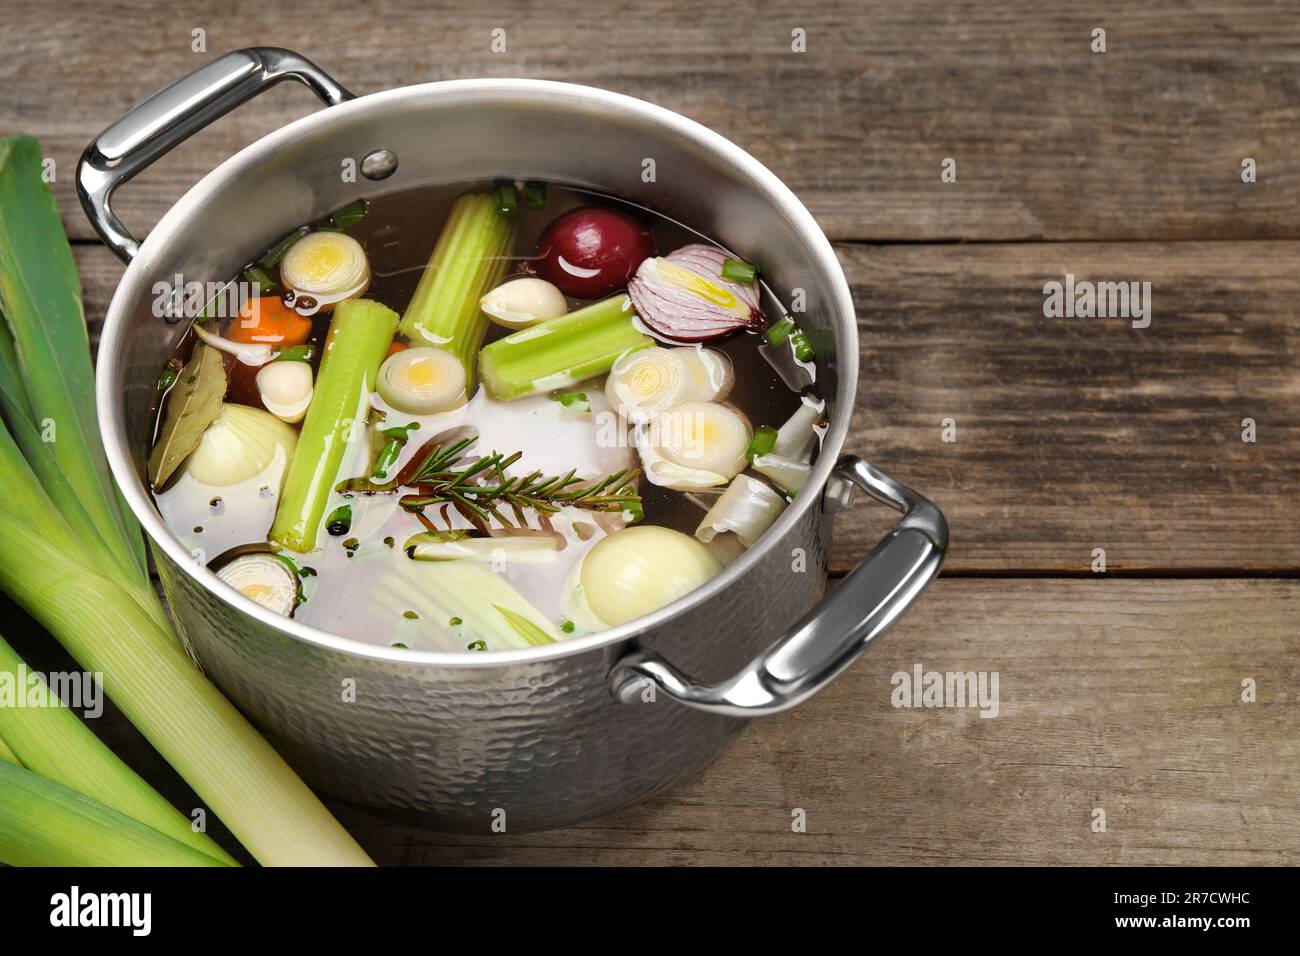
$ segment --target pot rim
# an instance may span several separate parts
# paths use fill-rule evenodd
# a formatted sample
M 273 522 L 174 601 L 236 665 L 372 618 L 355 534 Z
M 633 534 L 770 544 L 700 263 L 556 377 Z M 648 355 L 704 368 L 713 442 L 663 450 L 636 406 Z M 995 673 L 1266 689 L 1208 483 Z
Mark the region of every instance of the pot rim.
M 675 112 L 637 98 L 588 86 L 553 81 L 509 78 L 486 78 L 440 81 L 399 87 L 366 95 L 301 117 L 247 146 L 211 170 L 168 210 L 142 243 L 114 293 L 105 319 L 96 366 L 96 397 L 101 435 L 112 473 L 130 507 L 153 543 L 201 587 L 234 609 L 291 638 L 349 656 L 407 665 L 464 668 L 487 668 L 560 659 L 617 644 L 656 628 L 704 603 L 740 581 L 774 542 L 784 537 L 820 500 L 846 438 L 856 390 L 858 367 L 856 315 L 848 285 L 828 239 L 811 214 L 780 179 L 745 150 L 706 127 Z M 816 262 L 829 277 L 834 293 L 830 307 L 844 325 L 843 345 L 837 353 L 837 414 L 831 421 L 807 487 L 818 493 L 798 495 L 765 536 L 768 542 L 750 549 L 709 582 L 648 616 L 600 632 L 539 647 L 487 653 L 467 651 L 421 651 L 376 645 L 338 635 L 276 614 L 222 582 L 211 569 L 196 566 L 190 553 L 166 526 L 132 463 L 120 401 L 122 366 L 116 358 L 126 327 L 124 291 L 150 270 L 161 238 L 181 229 L 195 207 L 238 181 L 243 172 L 308 130 L 349 119 L 352 114 L 396 102 L 468 95 L 488 98 L 503 95 L 572 100 L 611 111 L 635 114 L 667 133 L 691 140 L 739 170 L 789 220 L 812 248 Z

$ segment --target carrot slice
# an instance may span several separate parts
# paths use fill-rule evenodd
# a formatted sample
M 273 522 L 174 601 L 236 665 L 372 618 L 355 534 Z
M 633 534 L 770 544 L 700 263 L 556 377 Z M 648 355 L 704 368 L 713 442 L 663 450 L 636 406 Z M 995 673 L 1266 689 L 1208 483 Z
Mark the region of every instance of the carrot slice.
M 399 352 L 408 348 L 408 344 L 395 340 L 389 345 L 385 358 L 390 357 Z
M 225 337 L 235 342 L 257 343 L 280 347 L 300 345 L 306 342 L 312 332 L 312 320 L 288 307 L 276 296 L 262 296 L 249 299 L 241 309 L 238 318 L 231 322 Z

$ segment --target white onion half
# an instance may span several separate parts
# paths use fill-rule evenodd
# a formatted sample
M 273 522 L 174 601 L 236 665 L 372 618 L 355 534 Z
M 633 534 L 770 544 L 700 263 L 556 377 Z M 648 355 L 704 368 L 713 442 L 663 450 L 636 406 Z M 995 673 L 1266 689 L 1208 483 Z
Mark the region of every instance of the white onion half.
M 466 397 L 466 375 L 464 367 L 456 357 L 444 349 L 427 346 L 419 346 L 398 351 L 385 360 L 378 373 L 377 390 L 382 399 L 396 410 L 410 414 L 425 415 L 446 411 L 464 404 Z
M 312 369 L 310 363 L 299 361 L 277 361 L 263 366 L 256 375 L 256 382 L 263 405 L 278 418 L 287 423 L 296 423 L 302 420 L 311 402 L 314 393 Z
M 706 543 L 713 541 L 718 534 L 730 532 L 734 534 L 745 547 L 750 547 L 778 518 L 786 506 L 786 498 L 762 481 L 745 475 L 738 475 L 713 505 L 695 532 L 696 537 Z
M 650 613 L 677 600 L 714 577 L 722 568 L 721 562 L 697 540 L 674 530 L 655 526 L 642 525 L 622 529 L 601 540 L 583 557 L 580 574 L 581 592 L 592 612 L 608 625 L 615 626 Z
M 212 424 L 205 430 L 195 451 L 187 458 L 184 468 L 189 475 L 202 484 L 221 487 L 234 485 L 261 474 L 274 460 L 277 449 L 284 448 L 286 461 L 293 456 L 297 440 L 296 431 L 269 412 L 238 404 L 226 403 Z
M 358 241 L 341 232 L 321 231 L 307 234 L 291 246 L 281 262 L 280 275 L 282 283 L 297 294 L 313 298 L 322 306 L 332 305 L 345 299 L 361 295 L 370 283 L 370 268 L 364 250 Z

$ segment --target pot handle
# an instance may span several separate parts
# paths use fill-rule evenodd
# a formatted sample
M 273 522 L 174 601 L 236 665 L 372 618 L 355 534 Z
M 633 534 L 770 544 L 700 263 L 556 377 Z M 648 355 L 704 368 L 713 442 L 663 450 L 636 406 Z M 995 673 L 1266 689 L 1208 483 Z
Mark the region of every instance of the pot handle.
M 886 630 L 937 574 L 947 549 L 948 531 L 945 517 L 933 503 L 855 456 L 845 455 L 837 464 L 835 473 L 903 514 L 902 519 L 840 584 L 783 637 L 735 675 L 714 685 L 698 683 L 655 654 L 638 650 L 625 655 L 609 673 L 609 688 L 621 701 L 635 702 L 649 681 L 670 698 L 693 708 L 731 716 L 750 717 L 781 712 L 797 705 L 823 688 Z
M 329 106 L 350 100 L 353 95 L 306 58 L 286 49 L 265 47 L 232 51 L 158 90 L 106 129 L 85 149 L 78 166 L 77 181 L 78 194 L 87 217 L 102 239 L 127 264 L 139 250 L 139 244 L 111 210 L 110 201 L 113 191 L 184 140 L 239 105 L 283 79 L 295 79 L 308 87 Z

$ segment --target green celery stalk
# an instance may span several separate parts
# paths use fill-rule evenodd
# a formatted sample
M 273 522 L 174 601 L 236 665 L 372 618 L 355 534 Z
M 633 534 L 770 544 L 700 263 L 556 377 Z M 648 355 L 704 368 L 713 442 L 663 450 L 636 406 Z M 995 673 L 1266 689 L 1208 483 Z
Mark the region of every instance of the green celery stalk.
M 43 169 L 39 143 L 30 136 L 0 138 L 0 308 L 12 329 L 18 370 L 24 384 L 33 425 L 42 430 L 55 429 L 48 449 L 106 544 L 128 571 L 147 584 L 144 546 L 135 521 L 114 486 L 100 442 L 96 419 L 93 379 L 79 279 L 68 242 L 62 230 L 52 192 L 42 176 Z
M 464 194 L 454 203 L 421 279 L 401 321 L 399 332 L 414 344 L 439 346 L 455 354 L 465 368 L 468 382 L 473 382 L 474 358 L 486 335 L 488 320 L 479 307 L 479 299 L 500 281 L 512 252 L 515 232 L 515 217 L 500 210 L 494 194 Z
M 0 860 L 14 866 L 219 866 L 228 865 L 68 788 L 21 767 L 0 760 Z
M 325 509 L 352 439 L 363 441 L 368 399 L 397 326 L 398 314 L 370 299 L 345 300 L 337 306 L 322 355 L 313 398 L 305 417 L 269 536 L 270 540 L 300 554 L 314 550 Z
M 484 347 L 479 354 L 479 371 L 485 387 L 493 398 L 507 401 L 567 387 L 607 372 L 622 355 L 650 346 L 655 341 L 637 329 L 628 295 L 618 295 L 562 316 L 516 332 Z
M 235 861 L 204 833 L 194 831 L 191 822 L 111 752 L 66 705 L 51 693 L 46 706 L 0 706 L 0 736 L 21 765 L 216 859 L 233 865 Z M 25 664 L 10 645 L 0 636 L 0 675 L 8 674 L 16 687 L 21 689 Z
M 103 687 L 112 701 L 262 865 L 373 865 L 367 856 L 267 742 L 203 675 L 174 636 L 159 624 L 121 586 L 60 551 L 36 528 L 8 510 L 7 500 L 0 497 L 0 588 L 58 640 L 84 670 L 103 674 Z

